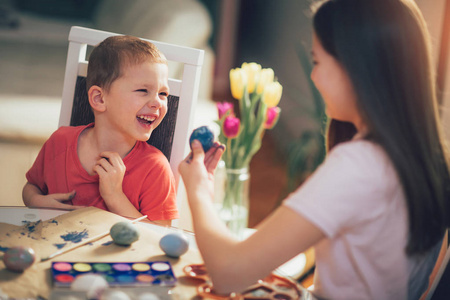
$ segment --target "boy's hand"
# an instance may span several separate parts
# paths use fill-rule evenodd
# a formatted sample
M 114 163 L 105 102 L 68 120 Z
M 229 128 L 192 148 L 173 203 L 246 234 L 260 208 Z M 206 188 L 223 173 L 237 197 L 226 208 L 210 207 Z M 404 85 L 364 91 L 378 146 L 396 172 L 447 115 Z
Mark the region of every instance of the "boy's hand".
M 41 207 L 53 208 L 64 209 L 73 209 L 82 208 L 85 206 L 76 206 L 65 202 L 69 201 L 73 199 L 76 193 L 77 192 L 73 191 L 70 193 L 57 193 L 45 195 L 41 195 L 37 194 L 33 197 L 35 202 L 39 204 L 38 206 Z
M 125 174 L 126 168 L 120 155 L 116 152 L 105 151 L 100 154 L 101 158 L 97 162 L 93 169 L 99 176 L 99 188 L 100 194 L 108 205 L 108 199 L 123 194 L 122 185 L 123 179 Z

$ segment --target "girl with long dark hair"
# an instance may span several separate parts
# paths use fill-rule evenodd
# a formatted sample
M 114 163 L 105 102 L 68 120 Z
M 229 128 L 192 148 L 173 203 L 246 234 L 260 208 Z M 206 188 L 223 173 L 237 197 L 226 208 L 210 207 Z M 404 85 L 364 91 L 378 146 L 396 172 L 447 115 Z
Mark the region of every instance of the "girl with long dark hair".
M 204 161 L 204 154 L 197 142 L 193 143 L 193 157 L 181 163 L 179 168 L 187 190 L 198 245 L 216 290 L 226 292 L 239 290 L 261 278 L 283 263 L 311 246 L 315 247 L 316 263 L 314 294 L 319 298 L 342 299 L 419 299 L 427 287 L 429 276 L 436 262 L 445 232 L 450 222 L 450 193 L 449 156 L 444 141 L 436 95 L 435 81 L 430 52 L 430 39 L 421 13 L 413 0 L 330 0 L 322 3 L 314 13 L 312 51 L 314 66 L 311 77 L 323 97 L 330 122 L 327 134 L 329 152 L 325 161 L 298 190 L 291 194 L 278 209 L 258 226 L 258 231 L 244 241 L 235 240 L 216 216 L 211 202 L 213 191 L 213 172 L 219 158 L 220 152 Z

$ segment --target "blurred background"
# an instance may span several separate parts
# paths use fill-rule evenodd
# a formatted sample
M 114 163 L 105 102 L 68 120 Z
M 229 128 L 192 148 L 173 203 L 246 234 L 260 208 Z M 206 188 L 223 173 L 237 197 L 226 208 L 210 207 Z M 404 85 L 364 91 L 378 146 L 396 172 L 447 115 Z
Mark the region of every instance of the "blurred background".
M 26 174 L 43 143 L 57 127 L 67 51 L 67 38 L 71 26 L 77 25 L 197 48 L 204 49 L 206 54 L 194 124 L 195 126 L 212 124 L 217 117 L 215 102 L 232 100 L 229 88 L 228 71 L 246 62 L 257 62 L 264 68 L 272 68 L 283 87 L 283 95 L 279 106 L 282 110 L 279 122 L 273 130 L 266 132 L 261 149 L 252 160 L 250 167 L 251 178 L 249 227 L 253 227 L 272 211 L 288 193 L 295 189 L 320 161 L 321 136 L 323 125 L 322 101 L 309 81 L 311 36 L 310 0 L 48 0 L 0 0 L 0 205 L 22 205 L 21 194 Z M 433 50 L 444 123 L 450 128 L 449 70 L 450 0 L 416 0 L 424 14 L 433 38 Z M 176 76 L 182 70 L 170 66 L 171 75 Z

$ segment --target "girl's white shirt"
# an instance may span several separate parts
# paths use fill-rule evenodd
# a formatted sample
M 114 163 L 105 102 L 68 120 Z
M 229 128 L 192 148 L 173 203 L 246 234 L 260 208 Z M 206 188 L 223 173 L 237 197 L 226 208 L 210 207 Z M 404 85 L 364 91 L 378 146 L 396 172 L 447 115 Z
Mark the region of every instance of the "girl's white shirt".
M 321 229 L 327 237 L 315 246 L 316 262 L 314 293 L 320 298 L 337 299 L 418 299 L 428 284 L 428 278 L 438 254 L 439 247 L 428 255 L 417 259 L 409 258 L 405 252 L 408 236 L 408 216 L 405 196 L 394 166 L 382 147 L 372 142 L 357 137 L 351 141 L 337 145 L 329 154 L 326 160 L 302 186 L 285 200 L 284 204 L 297 212 Z M 414 286 L 409 286 L 409 282 L 414 282 Z

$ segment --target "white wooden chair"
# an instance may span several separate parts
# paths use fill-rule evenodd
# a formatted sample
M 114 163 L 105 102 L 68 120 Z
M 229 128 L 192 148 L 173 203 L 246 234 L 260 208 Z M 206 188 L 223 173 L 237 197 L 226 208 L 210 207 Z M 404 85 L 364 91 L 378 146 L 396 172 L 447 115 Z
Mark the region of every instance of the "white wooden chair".
M 157 46 L 160 51 L 164 54 L 169 62 L 169 69 L 172 62 L 183 65 L 183 74 L 181 79 L 169 78 L 170 93 L 168 103 L 168 111 L 162 123 L 156 128 L 148 142 L 162 151 L 167 157 L 174 174 L 179 193 L 180 191 L 180 177 L 178 171 L 178 165 L 187 154 L 189 149 L 188 140 L 192 128 L 194 109 L 197 99 L 199 87 L 201 70 L 205 52 L 202 50 L 169 44 L 156 41 L 148 40 Z M 63 89 L 62 102 L 58 127 L 63 126 L 75 126 L 89 123 L 93 121 L 93 115 L 88 104 L 85 82 L 85 78 L 87 74 L 87 47 L 96 45 L 108 37 L 119 34 L 75 26 L 69 32 L 69 43 Z M 182 197 L 178 196 L 177 203 L 180 209 Z

